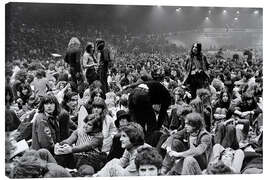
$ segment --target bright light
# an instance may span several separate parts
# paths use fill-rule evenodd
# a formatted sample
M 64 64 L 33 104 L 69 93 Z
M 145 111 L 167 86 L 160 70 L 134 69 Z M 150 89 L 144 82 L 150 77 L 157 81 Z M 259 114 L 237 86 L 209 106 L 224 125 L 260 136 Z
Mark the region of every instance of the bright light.
M 181 11 L 181 8 L 177 8 L 176 11 L 179 12 Z
M 240 12 L 238 11 L 235 13 L 240 14 Z
M 209 20 L 209 17 L 204 18 L 207 20 Z
M 259 11 L 257 10 L 253 12 L 255 13 L 253 14 L 259 14 Z
M 239 19 L 236 17 L 233 19 L 236 21 Z
M 227 13 L 227 11 L 225 10 L 223 10 L 223 13 Z

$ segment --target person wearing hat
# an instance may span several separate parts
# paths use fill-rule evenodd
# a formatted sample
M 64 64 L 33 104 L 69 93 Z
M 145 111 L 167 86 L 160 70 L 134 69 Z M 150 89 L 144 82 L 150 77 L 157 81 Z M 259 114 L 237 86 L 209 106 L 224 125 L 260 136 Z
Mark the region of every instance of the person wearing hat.
M 98 39 L 97 41 L 96 39 L 97 57 L 97 61 L 99 65 L 98 68 L 98 72 L 99 78 L 102 84 L 102 89 L 104 93 L 106 93 L 110 90 L 109 89 L 107 81 L 108 73 L 108 69 L 111 65 L 111 58 L 110 50 L 106 47 L 105 46 L 105 41 L 101 39 Z
M 121 146 L 120 135 L 120 133 L 119 132 L 113 137 L 113 141 L 112 146 L 107 158 L 107 162 L 115 158 L 119 158 L 123 156 L 124 150 Z M 118 131 L 120 130 L 121 127 L 125 126 L 130 122 L 130 118 L 129 114 L 126 111 L 122 110 L 118 110 L 116 114 L 117 118 L 114 123 Z
M 95 68 L 97 64 L 96 58 L 94 56 L 94 44 L 92 42 L 88 42 L 86 46 L 85 51 L 83 55 L 82 64 L 85 75 L 86 78 L 89 85 L 93 83 L 92 82 L 98 79 L 98 76 L 96 72 Z

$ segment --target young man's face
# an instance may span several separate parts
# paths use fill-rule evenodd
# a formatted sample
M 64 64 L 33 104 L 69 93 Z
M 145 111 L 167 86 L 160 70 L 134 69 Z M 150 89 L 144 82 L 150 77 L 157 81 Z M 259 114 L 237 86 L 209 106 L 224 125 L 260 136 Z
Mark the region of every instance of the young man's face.
M 188 133 L 192 133 L 194 131 L 194 127 L 191 126 L 188 122 L 189 121 L 185 121 L 185 128 Z
M 158 176 L 158 168 L 156 166 L 152 165 L 140 165 L 139 169 L 138 170 L 139 176 Z
M 55 109 L 55 103 L 47 103 L 45 104 L 44 105 L 44 112 L 48 113 L 49 114 L 53 114 L 53 113 Z
M 78 96 L 76 95 L 74 96 L 72 96 L 71 99 L 67 104 L 69 108 L 73 110 L 77 107 L 78 103 Z
M 132 142 L 131 144 L 130 139 L 124 131 L 123 132 L 122 130 L 120 139 L 121 143 L 121 146 L 123 149 L 127 149 L 131 147 L 132 147 Z

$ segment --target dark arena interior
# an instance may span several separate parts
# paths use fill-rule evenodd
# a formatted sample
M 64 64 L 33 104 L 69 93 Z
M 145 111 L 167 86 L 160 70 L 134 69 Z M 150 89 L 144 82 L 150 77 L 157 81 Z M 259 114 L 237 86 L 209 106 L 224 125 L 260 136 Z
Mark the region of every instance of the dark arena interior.
M 10 178 L 94 177 L 133 176 L 160 176 L 214 174 L 263 174 L 263 20 L 263 7 L 220 7 L 136 5 L 27 3 L 12 3 L 5 4 L 5 135 L 5 175 Z

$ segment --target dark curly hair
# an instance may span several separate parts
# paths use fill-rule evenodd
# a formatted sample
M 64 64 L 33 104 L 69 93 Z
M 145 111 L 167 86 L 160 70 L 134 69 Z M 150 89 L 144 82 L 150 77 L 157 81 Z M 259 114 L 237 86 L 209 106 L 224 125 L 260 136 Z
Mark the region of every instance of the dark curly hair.
M 139 169 L 141 165 L 153 165 L 157 167 L 157 169 L 160 169 L 162 165 L 162 161 L 163 161 L 162 157 L 155 148 L 151 147 L 139 147 L 137 151 L 138 153 L 135 159 L 135 163 L 137 171 Z
M 13 173 L 13 178 L 42 178 L 48 172 L 47 163 L 39 157 L 36 151 L 35 150 L 31 150 L 26 152 L 25 153 L 21 158 L 14 168 Z
M 213 164 L 210 164 L 207 168 L 206 173 L 209 174 L 234 174 L 233 170 L 229 167 L 224 164 L 220 159 L 219 161 Z

